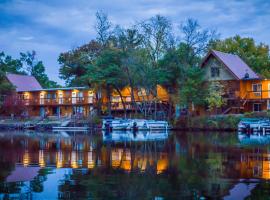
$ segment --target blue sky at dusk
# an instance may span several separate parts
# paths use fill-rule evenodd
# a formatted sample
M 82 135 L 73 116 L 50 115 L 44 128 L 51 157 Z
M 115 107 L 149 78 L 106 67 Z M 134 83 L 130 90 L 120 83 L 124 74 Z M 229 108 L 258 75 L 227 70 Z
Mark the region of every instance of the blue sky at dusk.
M 59 65 L 57 61 L 59 53 L 64 52 L 88 42 L 95 37 L 94 22 L 95 24 L 95 11 L 100 10 L 106 12 L 113 23 L 127 27 L 141 20 L 149 18 L 157 14 L 163 15 L 169 18 L 176 27 L 188 18 L 198 19 L 203 28 L 207 28 L 216 29 L 222 38 L 237 35 L 253 37 L 258 43 L 262 42 L 270 44 L 270 0 L 226 0 L 222 1 L 210 0 L 199 1 L 181 0 L 113 0 L 56 0 L 52 1 L 48 0 L 0 0 L 0 50 L 14 57 L 19 57 L 19 52 L 24 52 L 28 50 L 37 50 L 38 58 L 43 61 L 47 72 L 50 78 L 61 83 L 65 82 L 58 78 L 58 73 Z

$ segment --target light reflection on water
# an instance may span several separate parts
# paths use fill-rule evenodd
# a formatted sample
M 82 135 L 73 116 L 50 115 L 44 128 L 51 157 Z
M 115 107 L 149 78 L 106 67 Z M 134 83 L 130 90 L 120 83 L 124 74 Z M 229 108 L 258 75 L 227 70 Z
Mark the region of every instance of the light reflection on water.
M 205 197 L 216 198 L 243 198 L 248 196 L 269 195 L 270 163 L 269 146 L 267 142 L 261 143 L 255 141 L 268 140 L 264 138 L 257 138 L 238 135 L 234 133 L 192 133 L 136 132 L 91 133 L 42 133 L 32 132 L 28 133 L 16 132 L 0 133 L 0 199 L 22 198 L 45 199 L 71 199 L 75 198 L 88 199 L 151 199 L 159 198 L 170 199 Z

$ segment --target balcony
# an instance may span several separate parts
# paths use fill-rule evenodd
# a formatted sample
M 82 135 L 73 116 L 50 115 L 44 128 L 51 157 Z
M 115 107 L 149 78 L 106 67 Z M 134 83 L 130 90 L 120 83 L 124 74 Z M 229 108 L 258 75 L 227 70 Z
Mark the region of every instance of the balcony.
M 24 99 L 25 105 L 34 106 L 47 106 L 64 105 L 89 105 L 94 103 L 95 102 L 93 97 L 70 97 L 66 98 L 58 98 L 54 99 L 48 98 L 27 99 Z
M 261 90 L 259 91 L 247 91 L 246 96 L 245 95 L 244 99 L 253 100 L 263 100 L 270 99 L 270 90 Z

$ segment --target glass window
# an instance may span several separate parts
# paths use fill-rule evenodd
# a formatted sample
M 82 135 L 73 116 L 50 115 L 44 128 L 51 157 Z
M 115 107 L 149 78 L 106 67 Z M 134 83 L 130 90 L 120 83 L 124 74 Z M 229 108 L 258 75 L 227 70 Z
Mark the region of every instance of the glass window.
M 252 90 L 254 94 L 254 95 L 259 96 L 261 95 L 262 87 L 262 85 L 260 84 L 252 84 Z
M 260 92 L 261 90 L 261 86 L 262 88 L 261 84 L 252 84 L 252 91 L 255 92 Z
M 253 106 L 253 111 L 256 112 L 260 112 L 261 110 L 261 104 L 259 103 L 254 103 Z
M 218 67 L 211 67 L 211 77 L 219 77 L 220 75 L 220 71 Z

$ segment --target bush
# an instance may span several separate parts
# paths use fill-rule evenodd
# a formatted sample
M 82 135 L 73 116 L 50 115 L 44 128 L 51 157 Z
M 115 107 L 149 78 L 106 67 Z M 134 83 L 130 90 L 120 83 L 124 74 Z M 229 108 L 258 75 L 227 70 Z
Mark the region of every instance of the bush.
M 236 129 L 239 122 L 240 122 L 241 118 L 240 116 L 236 115 L 228 115 L 224 116 L 214 116 L 216 117 L 209 116 L 189 117 L 184 118 L 180 118 L 176 124 L 176 127 L 184 128 L 199 129 L 223 129 Z

